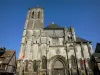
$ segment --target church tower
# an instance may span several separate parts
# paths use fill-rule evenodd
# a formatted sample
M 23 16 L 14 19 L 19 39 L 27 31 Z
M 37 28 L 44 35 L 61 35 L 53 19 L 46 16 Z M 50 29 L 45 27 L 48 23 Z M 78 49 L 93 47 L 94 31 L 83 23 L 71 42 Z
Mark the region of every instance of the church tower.
M 43 28 L 44 26 L 44 13 L 43 8 L 42 8 L 38 6 L 34 8 L 30 8 L 28 12 L 26 22 L 25 29 L 30 30 L 34 28 Z
M 34 36 L 37 34 L 34 32 L 39 32 L 40 28 L 42 28 L 40 29 L 44 28 L 44 9 L 38 6 L 37 7 L 31 8 L 30 7 L 26 18 L 26 20 L 24 30 L 22 39 L 21 48 L 19 55 L 19 59 L 32 59 L 32 50 L 33 52 L 32 47 L 33 43 L 36 43 L 36 40 L 35 42 L 32 40 L 36 38 Z

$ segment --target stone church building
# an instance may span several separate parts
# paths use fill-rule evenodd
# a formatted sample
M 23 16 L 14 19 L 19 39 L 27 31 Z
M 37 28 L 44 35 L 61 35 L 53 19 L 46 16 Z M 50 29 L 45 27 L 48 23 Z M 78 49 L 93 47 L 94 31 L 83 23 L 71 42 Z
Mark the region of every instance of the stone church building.
M 67 27 L 61 27 L 55 23 L 52 23 L 50 24 L 46 27 L 44 27 L 44 9 L 38 6 L 38 7 L 31 8 L 29 9 L 25 23 L 25 25 L 22 39 L 20 51 L 19 56 L 17 63 L 17 74 L 20 75 L 93 75 L 92 72 L 90 58 L 91 54 L 93 53 L 92 49 L 92 45 L 91 41 L 86 40 L 81 38 L 77 36 L 76 35 L 73 27 L 65 28 Z

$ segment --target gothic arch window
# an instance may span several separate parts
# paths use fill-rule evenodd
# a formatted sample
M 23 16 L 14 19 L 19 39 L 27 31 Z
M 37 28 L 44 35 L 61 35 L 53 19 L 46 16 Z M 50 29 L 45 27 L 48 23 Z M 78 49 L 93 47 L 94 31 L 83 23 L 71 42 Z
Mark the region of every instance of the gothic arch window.
M 77 63 L 76 65 L 76 59 L 74 55 L 72 55 L 71 58 L 71 62 L 72 68 L 76 68 Z
M 34 18 L 34 10 L 32 13 L 32 18 Z
M 25 60 L 23 64 L 24 64 L 24 71 L 27 72 L 29 70 L 27 68 L 28 64 L 28 60 Z
M 33 64 L 34 72 L 37 72 L 38 68 L 38 65 L 36 60 L 34 60 Z
M 40 18 L 40 10 L 38 13 L 38 18 Z
M 45 69 L 47 68 L 47 60 L 46 56 L 43 56 L 42 59 L 42 68 Z
M 29 60 L 28 63 L 28 67 L 27 67 L 29 72 L 32 72 L 33 70 L 33 64 L 31 60 Z
M 38 67 L 39 69 L 41 65 L 39 64 L 41 64 L 41 60 L 38 60 Z

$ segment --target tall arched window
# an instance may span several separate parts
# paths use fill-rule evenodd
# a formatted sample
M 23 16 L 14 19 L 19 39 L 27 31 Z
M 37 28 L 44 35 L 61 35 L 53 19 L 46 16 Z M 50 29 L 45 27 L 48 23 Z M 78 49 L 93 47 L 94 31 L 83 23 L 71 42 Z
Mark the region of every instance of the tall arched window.
M 28 64 L 28 60 L 25 60 L 24 65 L 24 71 L 27 72 L 29 70 L 27 68 Z
M 35 59 L 33 63 L 34 72 L 37 72 L 38 68 L 38 64 L 36 63 L 38 63 Z
M 38 13 L 38 18 L 40 18 L 40 10 Z
M 76 68 L 77 63 L 76 65 L 76 59 L 74 55 L 72 55 L 71 58 L 71 62 L 72 68 Z
M 42 68 L 45 69 L 47 68 L 47 60 L 46 56 L 43 56 L 42 59 Z
M 34 10 L 32 13 L 32 18 L 34 18 Z
M 28 62 L 28 66 L 27 69 L 28 67 L 28 72 L 33 72 L 33 63 L 30 59 Z

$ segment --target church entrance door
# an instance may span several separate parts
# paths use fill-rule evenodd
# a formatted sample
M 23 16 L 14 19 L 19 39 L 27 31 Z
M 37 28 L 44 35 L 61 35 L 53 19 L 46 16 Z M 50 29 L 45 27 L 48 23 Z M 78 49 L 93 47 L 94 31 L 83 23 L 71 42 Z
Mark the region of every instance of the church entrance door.
M 57 60 L 54 64 L 53 71 L 53 75 L 65 75 L 65 71 L 63 63 Z

